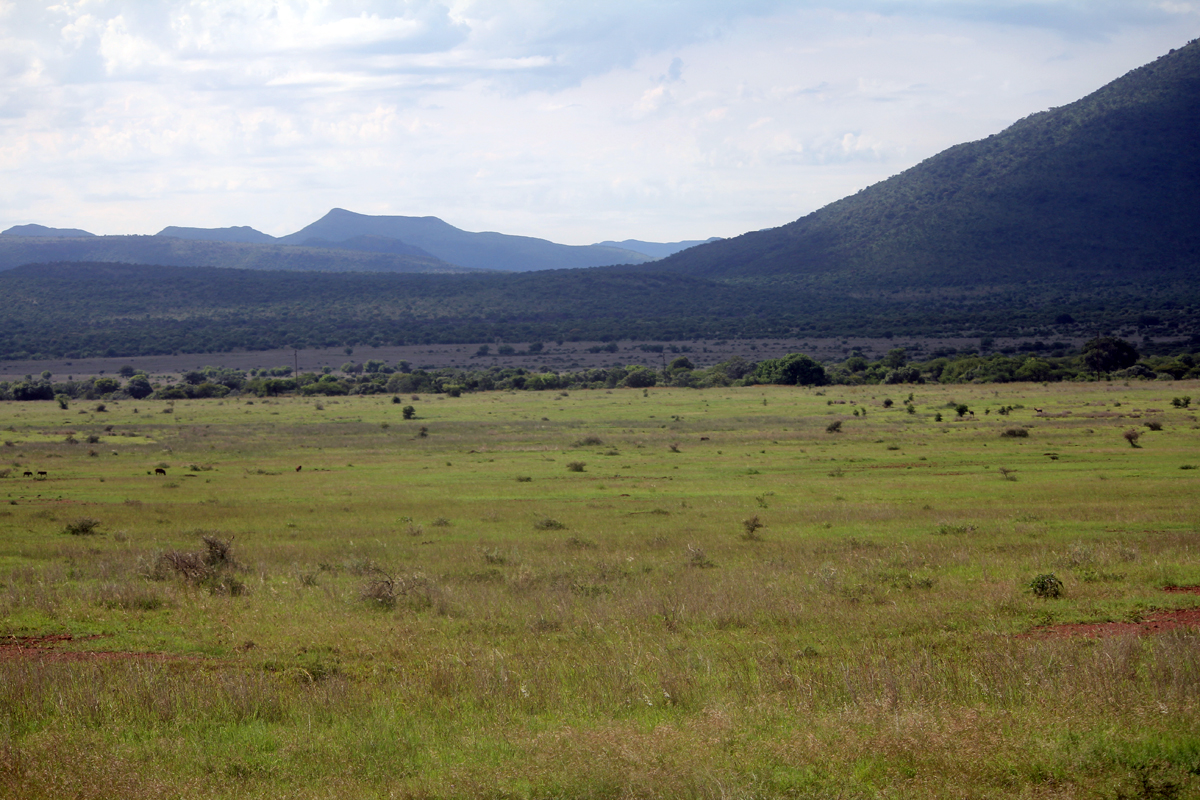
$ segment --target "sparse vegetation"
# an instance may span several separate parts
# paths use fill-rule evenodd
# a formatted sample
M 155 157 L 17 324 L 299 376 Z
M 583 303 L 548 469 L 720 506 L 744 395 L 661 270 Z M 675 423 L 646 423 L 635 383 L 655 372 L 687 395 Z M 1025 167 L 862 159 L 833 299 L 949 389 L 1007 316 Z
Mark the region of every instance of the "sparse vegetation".
M 85 796 L 276 797 L 300 794 L 362 796 L 707 796 L 711 778 L 730 796 L 874 796 L 882 791 L 934 798 L 1045 793 L 1049 773 L 1059 794 L 1138 797 L 1141 763 L 1152 789 L 1176 784 L 1182 797 L 1200 790 L 1192 762 L 1200 656 L 1193 628 L 1148 633 L 1165 612 L 1194 605 L 1185 587 L 1200 584 L 1188 467 L 1200 450 L 1200 429 L 1173 409 L 1148 461 L 1115 436 L 1162 408 L 1162 383 L 1102 383 L 923 386 L 920 416 L 881 411 L 870 387 L 842 387 L 829 394 L 871 412 L 834 438 L 825 396 L 790 387 L 573 392 L 488 392 L 428 405 L 429 438 L 380 436 L 381 422 L 396 422 L 393 395 L 330 398 L 319 415 L 308 398 L 177 400 L 175 421 L 165 422 L 156 403 L 111 401 L 102 427 L 78 417 L 76 437 L 102 432 L 101 459 L 66 444 L 56 402 L 0 404 L 8 439 L 0 553 L 0 706 L 8 723 L 0 740 L 0 795 L 19 797 Z M 1058 622 L 1115 625 L 1143 621 L 1142 638 L 1059 639 Z M 620 451 L 580 476 L 562 473 L 584 431 Z M 1013 406 L 1003 426 L 1036 421 L 1037 447 L 995 441 L 1004 428 L 982 409 Z M 951 394 L 977 411 L 975 423 L 933 424 Z M 1030 580 L 1053 569 L 1065 590 L 1042 602 Z M 102 520 L 99 536 L 60 535 L 81 513 Z M 1071 719 L 1070 739 L 1047 737 L 1046 719 Z M 1081 747 L 1124 755 L 1078 767 Z M 159 462 L 177 479 L 173 490 L 152 473 Z M 800 775 L 795 763 L 827 765 Z

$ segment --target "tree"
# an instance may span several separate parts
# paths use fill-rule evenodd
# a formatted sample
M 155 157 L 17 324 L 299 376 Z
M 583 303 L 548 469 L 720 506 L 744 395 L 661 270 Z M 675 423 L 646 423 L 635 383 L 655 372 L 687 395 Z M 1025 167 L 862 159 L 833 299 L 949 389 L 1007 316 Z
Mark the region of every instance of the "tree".
M 908 361 L 906 350 L 903 348 L 893 348 L 885 355 L 881 361 L 882 364 L 889 369 L 897 369 L 906 365 Z
M 130 365 L 125 365 L 119 368 L 118 373 L 122 378 L 128 379 L 132 377 L 137 373 L 134 367 Z
M 1133 366 L 1138 361 L 1138 353 L 1132 344 L 1115 337 L 1106 336 L 1095 338 L 1084 344 L 1082 351 L 1082 360 L 1085 367 L 1095 373 L 1111 372 Z
M 793 353 L 778 359 L 771 359 L 761 362 L 756 371 L 756 379 L 761 383 L 785 385 L 824 385 L 829 381 L 823 366 L 806 355 L 797 353 Z
M 154 390 L 146 376 L 142 374 L 138 374 L 131 377 L 126 385 L 126 391 L 133 399 L 141 399 L 152 394 Z
M 654 371 L 639 365 L 629 367 L 628 372 L 623 381 L 624 385 L 631 388 L 646 388 L 656 385 L 657 381 L 657 376 Z

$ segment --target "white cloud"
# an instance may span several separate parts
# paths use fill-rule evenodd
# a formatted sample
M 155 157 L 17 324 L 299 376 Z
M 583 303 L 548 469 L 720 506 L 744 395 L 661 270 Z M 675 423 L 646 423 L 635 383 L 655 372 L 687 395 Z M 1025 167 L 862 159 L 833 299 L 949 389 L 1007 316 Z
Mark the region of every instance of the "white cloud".
M 986 135 L 1031 112 L 1071 101 L 1183 42 L 1200 19 L 1198 4 L 1065 0 L 847 0 L 840 2 L 614 0 L 606 4 L 497 0 L 65 0 L 0 3 L 0 165 L 7 191 L 0 196 L 0 227 L 28 222 L 116 233 L 154 231 L 166 225 L 250 225 L 275 234 L 291 233 L 335 205 L 371 213 L 434 214 L 467 229 L 509 231 L 573 242 L 632 237 L 659 240 L 727 235 L 786 222 L 959 142 Z

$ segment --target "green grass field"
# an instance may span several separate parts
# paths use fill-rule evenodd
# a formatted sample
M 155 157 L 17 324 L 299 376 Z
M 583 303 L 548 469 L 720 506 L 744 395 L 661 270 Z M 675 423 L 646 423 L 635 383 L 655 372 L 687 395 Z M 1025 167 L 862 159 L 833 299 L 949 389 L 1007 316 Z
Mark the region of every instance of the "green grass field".
M 1200 394 L 1196 383 L 614 390 L 445 396 L 106 403 L 0 404 L 0 797 L 732 798 L 1200 797 L 1200 635 L 1194 627 L 1100 638 L 1038 635 L 1051 624 L 1149 620 L 1163 610 L 1200 607 L 1200 595 L 1163 590 L 1200 584 L 1200 423 L 1172 398 Z M 1029 583 L 1051 572 L 1063 583 L 1061 598 L 1037 598 Z M 69 634 L 54 645 L 14 638 Z

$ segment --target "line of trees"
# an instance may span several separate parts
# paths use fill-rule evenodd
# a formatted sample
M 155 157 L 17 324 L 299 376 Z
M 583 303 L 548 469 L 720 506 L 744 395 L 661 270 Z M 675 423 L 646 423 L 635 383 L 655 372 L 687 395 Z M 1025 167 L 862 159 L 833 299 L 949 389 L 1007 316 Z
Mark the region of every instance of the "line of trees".
M 406 361 L 391 365 L 379 360 L 344 363 L 339 371 L 309 372 L 293 375 L 290 367 L 245 371 L 215 367 L 186 372 L 181 377 L 155 381 L 130 367 L 121 368 L 120 378 L 107 376 L 55 382 L 49 373 L 15 382 L 0 382 L 0 400 L 95 400 L 128 398 L 179 399 L 224 397 L 231 395 L 277 396 L 282 395 L 321 396 L 380 394 L 443 393 L 456 396 L 464 392 L 503 390 L 537 391 L 542 390 L 640 388 L 659 386 L 701 388 L 772 384 L 812 386 L 877 384 L 1047 382 L 1110 379 L 1200 379 L 1200 352 L 1141 358 L 1130 343 L 1110 337 L 1100 337 L 1087 343 L 1077 355 L 1054 357 L 1038 353 L 981 355 L 975 352 L 942 355 L 916 362 L 900 347 L 873 361 L 856 352 L 841 362 L 824 365 L 801 353 L 751 363 L 739 356 L 703 369 L 695 366 L 688 355 L 681 355 L 659 370 L 637 365 L 559 372 L 497 366 L 475 369 L 413 369 Z

